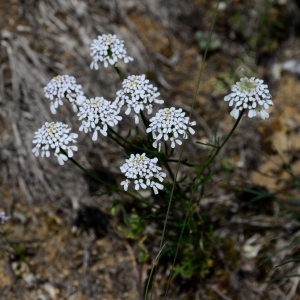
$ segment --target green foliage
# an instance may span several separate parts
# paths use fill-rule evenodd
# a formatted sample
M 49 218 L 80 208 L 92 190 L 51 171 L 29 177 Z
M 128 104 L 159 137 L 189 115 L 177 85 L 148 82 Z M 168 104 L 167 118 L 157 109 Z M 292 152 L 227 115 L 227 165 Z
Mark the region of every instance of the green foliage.
M 128 217 L 122 205 L 121 207 L 123 214 L 123 220 L 126 226 L 126 228 L 124 227 L 118 226 L 118 230 L 122 233 L 123 233 L 126 238 L 131 240 L 136 244 L 138 252 L 138 260 L 140 263 L 144 263 L 147 261 L 149 254 L 148 255 L 148 250 L 145 244 L 144 243 L 147 237 L 144 233 L 145 227 L 144 221 L 138 214 L 135 209 L 132 209 L 130 217 Z
M 213 261 L 210 256 L 211 245 L 214 240 L 214 231 L 212 226 L 209 226 L 208 232 L 201 232 L 201 234 L 191 231 L 185 235 L 181 242 L 181 252 L 178 258 L 178 263 L 174 267 L 173 279 L 179 276 L 190 278 L 203 278 L 209 273 L 211 268 L 213 265 Z M 189 222 L 189 226 L 200 227 L 194 222 Z

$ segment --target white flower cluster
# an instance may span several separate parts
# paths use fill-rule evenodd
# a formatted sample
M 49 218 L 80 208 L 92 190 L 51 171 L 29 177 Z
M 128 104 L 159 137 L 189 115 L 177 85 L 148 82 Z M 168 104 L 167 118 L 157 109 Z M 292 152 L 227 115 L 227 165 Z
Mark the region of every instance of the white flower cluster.
M 2 225 L 9 219 L 11 218 L 6 216 L 5 217 L 5 212 L 0 212 L 0 224 L 2 224 Z
M 124 164 L 120 168 L 122 173 L 128 178 L 120 184 L 124 186 L 124 190 L 127 191 L 128 187 L 132 180 L 134 180 L 135 190 L 139 190 L 140 187 L 144 189 L 148 187 L 152 188 L 155 194 L 158 194 L 158 189 L 162 190 L 165 187 L 154 179 L 162 182 L 166 176 L 165 172 L 161 172 L 162 168 L 157 166 L 156 164 L 158 160 L 157 158 L 150 159 L 145 156 L 145 153 L 141 154 L 131 154 L 130 158 L 126 160 Z
M 147 80 L 145 75 L 141 75 L 137 76 L 133 74 L 123 81 L 122 84 L 123 89 L 117 92 L 117 96 L 115 101 L 118 105 L 122 106 L 125 104 L 127 107 L 125 114 L 129 115 L 132 109 L 136 113 L 135 118 L 135 123 L 138 124 L 139 120 L 138 114 L 146 108 L 148 114 L 152 114 L 153 103 L 162 104 L 165 102 L 157 98 L 160 94 L 155 87 L 151 84 L 149 84 L 149 80 Z
M 44 156 L 49 157 L 50 155 L 50 149 L 54 149 L 54 154 L 57 158 L 60 165 L 63 165 L 65 160 L 67 162 L 68 158 L 73 156 L 73 151 L 77 151 L 78 147 L 73 145 L 69 145 L 70 142 L 76 143 L 76 139 L 79 135 L 75 133 L 69 133 L 71 129 L 67 125 L 60 122 L 52 122 L 50 123 L 46 122 L 36 133 L 35 131 L 35 136 L 33 142 L 36 146 L 32 150 L 35 156 L 39 156 L 39 152 L 41 148 L 41 156 L 44 157 Z M 68 156 L 60 152 L 60 148 L 67 152 Z
M 252 77 L 251 79 L 245 78 L 241 78 L 241 80 L 232 86 L 232 93 L 224 97 L 224 101 L 229 101 L 229 107 L 234 105 L 234 109 L 229 113 L 236 119 L 238 118 L 241 111 L 248 108 L 248 117 L 251 118 L 259 114 L 262 119 L 269 118 L 269 113 L 265 110 L 274 105 L 273 101 L 271 100 L 271 96 L 267 85 L 263 84 L 263 80 Z
M 107 34 L 103 34 L 93 41 L 91 45 L 91 56 L 93 57 L 93 61 L 89 68 L 98 70 L 98 63 L 99 61 L 104 63 L 104 67 L 108 67 L 108 63 L 114 66 L 120 58 L 122 60 L 126 63 L 133 60 L 133 57 L 127 56 L 127 52 L 124 46 L 124 41 L 117 38 L 116 35 Z
M 154 139 L 153 147 L 161 149 L 162 140 L 171 140 L 171 147 L 175 149 L 175 142 L 181 146 L 182 142 L 179 138 L 180 135 L 184 139 L 188 139 L 188 133 L 193 134 L 196 132 L 190 127 L 193 126 L 197 123 L 195 121 L 191 122 L 189 121 L 189 117 L 185 117 L 185 112 L 182 112 L 181 108 L 176 110 L 174 107 L 159 110 L 155 116 L 150 119 L 149 128 L 146 129 L 147 133 L 151 132 Z
M 92 140 L 96 141 L 98 137 L 98 130 L 105 136 L 107 136 L 107 125 L 112 126 L 117 125 L 118 121 L 122 120 L 122 117 L 118 115 L 121 109 L 115 105 L 102 97 L 97 97 L 95 98 L 87 99 L 83 101 L 82 105 L 79 109 L 78 117 L 79 115 L 79 120 L 83 120 L 79 130 L 86 133 L 92 129 L 94 129 Z
M 60 75 L 53 78 L 44 88 L 45 96 L 51 100 L 50 108 L 52 113 L 55 114 L 57 109 L 59 105 L 63 105 L 63 98 L 67 99 L 71 104 L 75 112 L 78 111 L 76 104 L 78 105 L 81 103 L 77 103 L 77 98 L 82 99 L 83 95 L 82 86 L 76 84 L 76 80 L 73 76 L 65 75 Z

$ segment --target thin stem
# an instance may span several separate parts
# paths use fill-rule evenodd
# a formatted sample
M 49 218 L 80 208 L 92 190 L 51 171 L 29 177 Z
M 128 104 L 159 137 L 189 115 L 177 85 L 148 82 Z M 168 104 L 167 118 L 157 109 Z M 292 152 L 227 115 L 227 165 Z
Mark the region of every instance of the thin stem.
M 110 138 L 123 148 L 127 150 L 129 149 L 116 138 L 110 133 L 108 133 L 108 137 Z
M 145 127 L 145 129 L 147 129 L 149 125 L 149 123 L 144 114 L 143 111 L 140 111 L 140 114 Z
M 243 109 L 240 114 L 233 127 L 227 136 L 224 140 L 222 144 L 220 146 L 216 147 L 216 149 L 213 155 L 209 158 L 207 162 L 204 166 L 202 170 L 202 172 L 211 164 L 214 159 L 230 138 L 238 125 L 245 111 L 245 109 Z
M 157 265 L 157 261 L 162 251 L 166 244 L 164 244 L 160 250 L 152 265 L 152 266 L 149 277 L 146 288 L 144 299 L 145 300 L 147 299 L 148 292 L 150 285 L 151 280 L 155 266 Z
M 168 159 L 167 162 L 172 162 L 176 163 L 180 162 L 178 163 L 185 165 L 189 167 L 195 167 L 195 164 L 188 163 L 185 161 L 177 159 Z
M 165 159 L 163 159 L 163 165 L 165 166 L 169 173 L 173 181 L 174 181 L 175 177 L 174 179 L 174 175 L 169 165 Z
M 92 178 L 104 185 L 114 190 L 118 189 L 114 186 L 101 179 L 101 178 L 88 171 L 88 170 L 81 165 L 75 160 L 74 159 L 69 157 L 68 159 L 75 165 L 85 173 L 91 177 Z M 66 156 L 68 154 L 63 150 L 61 148 L 62 154 L 63 152 Z
M 170 274 L 168 280 L 165 296 L 165 299 L 167 299 L 170 283 L 173 272 L 173 269 L 177 259 L 178 251 L 179 253 L 179 248 L 183 235 L 187 221 L 190 210 L 191 207 L 193 202 L 192 200 L 194 197 L 195 192 L 193 192 L 193 195 L 191 195 L 188 206 L 185 216 L 184 222 L 181 231 L 178 243 L 177 244 L 176 250 L 174 258 L 172 265 L 172 267 L 170 271 Z
M 109 130 L 113 133 L 120 139 L 124 142 L 128 144 L 130 146 L 134 148 L 150 154 L 157 154 L 157 152 L 155 151 L 153 151 L 143 148 L 132 143 L 127 139 L 125 139 L 121 136 L 115 131 L 110 127 L 108 125 L 108 130 Z
M 153 272 L 155 268 L 156 264 L 156 262 L 153 263 L 153 264 L 150 272 L 148 281 L 146 287 L 144 298 L 144 300 L 147 300 L 147 297 L 151 281 L 150 279 L 152 278 Z
M 133 145 L 130 141 L 129 143 L 129 140 L 125 139 L 114 130 L 109 126 L 108 125 L 108 130 L 112 132 L 114 134 L 120 139 L 124 142 L 130 145 L 130 146 L 134 146 Z
M 124 78 L 122 74 L 117 65 L 116 63 L 114 66 L 114 67 L 119 77 L 122 82 L 124 81 Z
M 190 210 L 193 202 L 192 200 L 196 191 L 196 189 L 191 189 L 193 190 L 192 194 L 190 198 L 183 225 L 180 235 L 175 254 L 172 266 L 168 280 L 167 288 L 166 290 L 165 299 L 167 299 L 168 292 L 170 284 L 172 273 L 173 275 L 173 268 L 176 262 L 177 257 L 180 245 L 185 228 Z M 199 179 L 203 173 L 203 172 L 213 161 L 218 154 L 219 152 L 224 146 L 230 138 L 237 127 L 244 113 L 245 109 L 241 111 L 241 112 L 233 127 L 227 136 L 224 140 L 221 145 L 217 146 L 215 151 L 213 155 L 211 155 L 211 156 L 207 162 L 203 167 L 201 170 L 200 174 L 196 175 Z M 192 185 L 195 187 L 197 185 L 196 182 Z
M 102 184 L 110 188 L 111 189 L 110 192 L 111 194 L 114 190 L 115 191 L 128 195 L 132 197 L 136 200 L 140 201 L 149 205 L 150 204 L 148 201 L 141 197 L 138 197 L 129 192 L 117 187 L 114 185 L 110 184 L 103 180 L 99 177 L 89 171 L 76 161 L 75 159 L 68 157 L 69 160 L 81 170 L 89 176 Z M 61 152 L 67 156 L 67 153 L 61 148 L 60 147 Z
M 190 121 L 193 111 L 194 107 L 198 93 L 202 76 L 206 59 L 211 39 L 212 33 L 216 19 L 218 11 L 218 8 L 220 0 L 218 0 L 216 7 L 215 7 L 213 20 L 211 25 L 209 34 L 203 59 L 199 73 L 197 81 L 197 84 L 195 89 L 192 103 L 189 118 Z M 165 220 L 161 243 L 160 245 L 162 246 L 163 241 L 165 233 L 166 226 L 169 214 L 169 210 L 171 205 L 175 184 L 173 184 L 170 199 L 168 208 Z M 179 162 L 178 162 L 175 174 L 175 178 L 174 182 L 175 182 L 177 177 L 184 149 L 186 140 L 185 139 L 182 145 L 179 157 Z M 172 270 L 171 268 L 171 272 L 169 276 L 168 283 L 165 295 L 165 297 L 163 298 L 167 299 L 170 282 L 171 278 Z M 186 223 L 187 218 L 185 218 L 182 231 L 184 230 Z M 180 235 L 180 239 L 177 245 L 178 249 L 181 242 L 181 236 Z M 193 198 L 191 196 L 190 201 L 191 204 Z M 175 263 L 175 259 L 172 267 L 173 268 Z M 189 210 L 188 210 L 186 214 L 188 214 Z M 190 204 L 189 207 L 190 209 Z
M 201 78 L 203 73 L 205 63 L 211 38 L 213 28 L 215 23 L 216 17 L 218 11 L 218 7 L 220 0 L 218 0 L 214 13 L 214 18 L 211 26 L 207 43 L 203 59 L 199 73 L 197 81 L 197 84 L 195 89 L 189 118 L 191 118 L 193 110 L 196 100 L 200 85 Z M 161 240 L 160 247 L 162 246 L 164 238 L 167 220 L 168 220 L 169 212 L 173 196 L 175 185 L 175 183 L 174 183 L 172 189 L 170 197 L 169 204 L 165 220 L 164 227 Z M 181 149 L 177 166 L 175 174 L 175 178 L 174 182 L 175 182 L 177 177 L 179 171 L 180 163 L 180 162 L 182 158 L 184 148 L 186 140 L 184 140 Z

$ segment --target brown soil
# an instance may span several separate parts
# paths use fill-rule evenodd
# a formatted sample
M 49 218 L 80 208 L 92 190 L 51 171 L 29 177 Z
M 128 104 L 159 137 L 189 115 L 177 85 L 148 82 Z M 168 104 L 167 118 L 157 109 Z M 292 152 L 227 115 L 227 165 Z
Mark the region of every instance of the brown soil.
M 142 299 L 151 266 L 159 251 L 160 238 L 150 224 L 146 226 L 140 241 L 127 240 L 118 227 L 124 227 L 120 213 L 112 214 L 112 204 L 118 201 L 123 202 L 128 212 L 143 208 L 121 195 L 97 197 L 89 195 L 106 191 L 104 187 L 86 177 L 69 161 L 63 166 L 59 166 L 55 158 L 37 158 L 31 153 L 33 134 L 46 121 L 59 121 L 67 123 L 77 132 L 79 127 L 77 117 L 66 104 L 54 115 L 50 114 L 49 101 L 44 97 L 43 88 L 55 75 L 69 74 L 75 77 L 88 97 L 101 96 L 112 100 L 121 84 L 113 69 L 101 67 L 99 71 L 90 70 L 90 43 L 100 34 L 113 33 L 125 41 L 128 54 L 136 59 L 130 65 L 119 64 L 124 75 L 144 74 L 158 87 L 166 106 L 182 107 L 186 112 L 190 109 L 205 51 L 199 47 L 194 37 L 196 31 L 208 32 L 212 23 L 215 1 L 205 0 L 171 1 L 73 0 L 16 0 L 0 2 L 1 53 L 0 60 L 0 210 L 12 217 L 0 229 L 6 236 L 0 237 L 0 299 L 115 299 Z M 300 299 L 299 277 L 283 279 L 275 283 L 266 282 L 275 277 L 299 273 L 298 263 L 291 263 L 270 271 L 273 267 L 286 260 L 298 257 L 298 245 L 280 252 L 267 263 L 259 267 L 263 259 L 289 244 L 295 238 L 299 237 L 299 187 L 292 181 L 286 165 L 299 177 L 299 141 L 300 103 L 299 73 L 284 69 L 283 63 L 295 59 L 300 64 L 299 10 L 296 1 L 283 1 L 265 11 L 265 1 L 251 1 L 231 0 L 226 8 L 219 10 L 214 29 L 221 43 L 217 48 L 209 50 L 196 99 L 193 116 L 197 123 L 197 132 L 188 142 L 185 152 L 187 158 L 201 162 L 205 154 L 204 148 L 191 142 L 206 141 L 221 112 L 223 116 L 218 124 L 217 135 L 223 138 L 232 127 L 234 122 L 223 99 L 234 82 L 244 75 L 264 78 L 270 88 L 275 105 L 266 121 L 244 118 L 228 145 L 212 168 L 216 170 L 223 164 L 231 165 L 232 169 L 228 176 L 218 175 L 209 183 L 199 210 L 208 210 L 216 235 L 226 240 L 214 246 L 208 262 L 208 272 L 202 279 L 178 277 L 171 282 L 169 299 Z M 119 147 L 106 138 L 93 142 L 90 135 L 80 134 L 76 159 L 88 169 L 112 184 L 118 185 L 123 178 L 118 170 L 123 157 Z M 281 203 L 266 198 L 245 208 L 243 201 L 249 199 L 249 193 L 235 191 L 236 187 L 259 188 L 292 201 L 287 206 L 293 214 L 281 214 Z M 170 263 L 162 261 L 158 268 L 153 288 L 153 299 L 164 299 Z M 149 257 L 144 263 L 139 263 L 138 254 L 140 245 L 146 245 Z M 133 123 L 127 119 L 118 130 L 123 136 Z

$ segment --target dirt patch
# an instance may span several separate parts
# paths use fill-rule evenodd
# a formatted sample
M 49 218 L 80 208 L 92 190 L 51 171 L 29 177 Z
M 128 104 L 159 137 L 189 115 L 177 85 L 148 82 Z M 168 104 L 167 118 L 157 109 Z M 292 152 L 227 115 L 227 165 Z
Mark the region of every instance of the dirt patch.
M 117 227 L 124 226 L 121 217 L 112 213 L 112 204 L 115 200 L 123 201 L 128 213 L 144 209 L 119 195 L 91 197 L 90 193 L 105 192 L 105 188 L 86 177 L 70 163 L 60 167 L 55 158 L 36 158 L 32 153 L 32 141 L 34 133 L 45 121 L 61 121 L 67 123 L 77 132 L 79 126 L 76 116 L 66 104 L 54 115 L 50 115 L 49 102 L 44 96 L 43 88 L 54 76 L 68 74 L 75 77 L 88 97 L 101 96 L 113 100 L 121 84 L 112 67 L 93 72 L 89 67 L 91 60 L 89 49 L 92 40 L 102 33 L 114 33 L 124 40 L 129 55 L 135 58 L 132 64 L 119 64 L 124 75 L 144 74 L 157 86 L 167 106 L 181 107 L 188 112 L 191 107 L 198 75 L 205 53 L 198 45 L 195 35 L 196 31 L 207 32 L 211 25 L 215 3 L 211 1 L 186 1 L 175 4 L 171 1 L 108 1 L 15 0 L 0 3 L 1 46 L 0 89 L 0 157 L 1 171 L 0 208 L 12 217 L 3 227 L 7 241 L 2 237 L 0 247 L 7 250 L 0 255 L 0 294 L 6 299 L 142 299 L 151 264 L 158 253 L 159 237 L 153 233 L 156 229 L 147 224 L 141 244 L 127 240 Z M 276 106 L 271 111 L 271 118 L 265 122 L 245 118 L 229 144 L 220 156 L 224 158 L 213 166 L 214 170 L 224 166 L 231 170 L 227 175 L 218 175 L 208 186 L 200 209 L 206 209 L 213 204 L 209 217 L 217 235 L 229 242 L 214 245 L 206 272 L 201 282 L 181 276 L 172 282 L 170 291 L 171 299 L 273 299 L 297 299 L 298 279 L 287 279 L 277 283 L 260 284 L 274 273 L 265 272 L 287 257 L 295 257 L 295 248 L 287 250 L 267 266 L 257 267 L 263 258 L 286 245 L 298 235 L 298 223 L 288 216 L 273 218 L 279 208 L 266 196 L 263 200 L 269 207 L 260 202 L 245 208 L 243 200 L 250 196 L 234 191 L 232 186 L 254 185 L 266 191 L 288 191 L 298 198 L 297 185 L 286 182 L 288 174 L 282 167 L 288 161 L 295 174 L 299 177 L 299 75 L 283 69 L 282 63 L 291 58 L 300 60 L 296 30 L 300 24 L 287 20 L 299 15 L 296 4 L 291 2 L 275 6 L 264 15 L 260 10 L 262 1 L 255 1 L 253 6 L 237 0 L 227 7 L 222 4 L 214 31 L 221 43 L 219 47 L 208 52 L 193 115 L 197 122 L 197 131 L 192 140 L 206 140 L 221 111 L 223 115 L 218 124 L 217 133 L 222 139 L 232 126 L 233 121 L 223 100 L 231 85 L 243 75 L 251 74 L 267 80 Z M 97 145 L 91 139 L 91 135 L 79 135 L 80 150 L 75 158 L 92 172 L 116 185 L 121 182 L 119 167 L 122 157 L 119 147 L 103 138 Z M 159 266 L 154 286 L 154 299 L 162 299 L 171 262 L 165 261 Z M 189 145 L 186 151 L 188 158 L 200 162 L 204 154 L 204 147 Z M 278 276 L 298 272 L 296 263 L 280 268 Z M 149 259 L 143 263 L 138 262 L 140 245 L 148 247 Z M 125 136 L 133 120 L 126 120 L 117 130 Z M 269 32 L 260 27 L 263 17 L 267 18 Z M 285 38 L 281 34 L 279 22 L 283 23 Z

